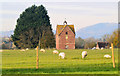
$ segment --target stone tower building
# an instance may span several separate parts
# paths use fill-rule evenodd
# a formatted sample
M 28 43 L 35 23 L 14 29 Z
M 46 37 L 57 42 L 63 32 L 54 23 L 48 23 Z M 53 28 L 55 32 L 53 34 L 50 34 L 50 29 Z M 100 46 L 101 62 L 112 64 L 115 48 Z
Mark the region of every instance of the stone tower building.
M 75 49 L 75 34 L 74 25 L 67 25 L 67 23 L 68 22 L 64 21 L 63 25 L 57 25 L 56 32 L 56 49 Z

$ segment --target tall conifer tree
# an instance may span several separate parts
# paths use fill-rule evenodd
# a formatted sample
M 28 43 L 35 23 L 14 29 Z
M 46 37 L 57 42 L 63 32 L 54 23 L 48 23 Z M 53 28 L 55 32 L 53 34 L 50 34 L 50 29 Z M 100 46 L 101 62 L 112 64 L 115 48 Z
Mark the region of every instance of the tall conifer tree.
M 20 16 L 17 20 L 17 24 L 15 29 L 14 31 L 14 35 L 12 35 L 12 38 L 15 45 L 19 48 L 35 48 L 39 43 L 40 41 L 41 48 L 45 48 L 49 47 L 52 48 L 50 47 L 55 47 L 55 41 L 51 26 L 48 14 L 47 15 L 47 11 L 43 5 L 39 6 L 36 6 L 34 5 L 28 8 L 20 14 Z M 49 30 L 49 34 L 48 32 Z

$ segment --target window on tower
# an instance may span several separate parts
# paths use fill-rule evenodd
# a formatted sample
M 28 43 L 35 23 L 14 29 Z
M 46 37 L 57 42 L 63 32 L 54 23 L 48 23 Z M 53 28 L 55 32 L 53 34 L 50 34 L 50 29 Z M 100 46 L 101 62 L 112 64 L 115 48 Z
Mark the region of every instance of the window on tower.
M 66 32 L 66 36 L 68 33 L 69 32 Z
M 66 32 L 66 39 L 68 39 L 68 32 Z

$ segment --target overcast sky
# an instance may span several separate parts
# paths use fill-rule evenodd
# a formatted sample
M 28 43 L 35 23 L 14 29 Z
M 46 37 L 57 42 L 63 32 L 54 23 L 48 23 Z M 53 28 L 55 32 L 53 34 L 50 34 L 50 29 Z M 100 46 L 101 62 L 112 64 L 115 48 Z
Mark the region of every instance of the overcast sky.
M 74 24 L 75 28 L 76 31 L 81 28 L 95 24 L 100 23 L 117 23 L 118 21 L 118 5 L 117 0 L 109 0 L 109 3 L 108 0 L 105 0 L 101 2 L 97 2 L 93 0 L 89 1 L 85 0 L 85 2 L 80 1 L 76 0 L 75 1 L 71 0 L 64 2 L 63 1 L 63 0 L 60 2 L 56 2 L 58 1 L 52 0 L 53 1 L 48 0 L 41 2 L 35 1 L 37 2 L 29 1 L 23 1 L 19 2 L 15 0 L 11 0 L 11 2 L 9 2 L 6 0 L 1 0 L 0 3 L 0 28 L 4 31 L 14 30 L 15 28 L 16 22 L 19 17 L 20 14 L 27 8 L 33 5 L 34 4 L 38 6 L 42 4 L 43 5 L 45 6 L 48 12 L 49 18 L 50 16 L 50 21 L 52 25 L 53 30 L 55 30 L 58 23 L 59 24 L 63 24 L 63 22 L 65 19 L 66 17 L 66 22 L 67 20 L 68 24 Z

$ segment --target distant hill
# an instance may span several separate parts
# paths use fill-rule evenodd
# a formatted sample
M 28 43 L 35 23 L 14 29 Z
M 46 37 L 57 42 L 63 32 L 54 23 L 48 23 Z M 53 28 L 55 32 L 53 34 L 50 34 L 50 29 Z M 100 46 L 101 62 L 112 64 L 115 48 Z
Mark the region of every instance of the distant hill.
M 91 37 L 98 38 L 99 38 L 106 34 L 112 34 L 113 31 L 118 28 L 118 24 L 116 23 L 99 23 L 94 25 L 93 25 L 83 28 L 82 28 L 77 31 L 76 32 L 76 38 L 79 37 L 83 38 L 83 39 Z M 0 31 L 0 37 L 9 37 L 15 32 L 12 30 L 10 31 Z M 56 30 L 53 30 L 54 35 L 56 32 Z
M 113 31 L 118 28 L 118 24 L 116 23 L 99 23 L 94 25 L 93 25 L 80 29 L 77 31 L 76 32 L 76 38 L 79 37 L 83 38 L 84 39 L 90 37 L 99 38 L 106 34 L 112 34 Z

